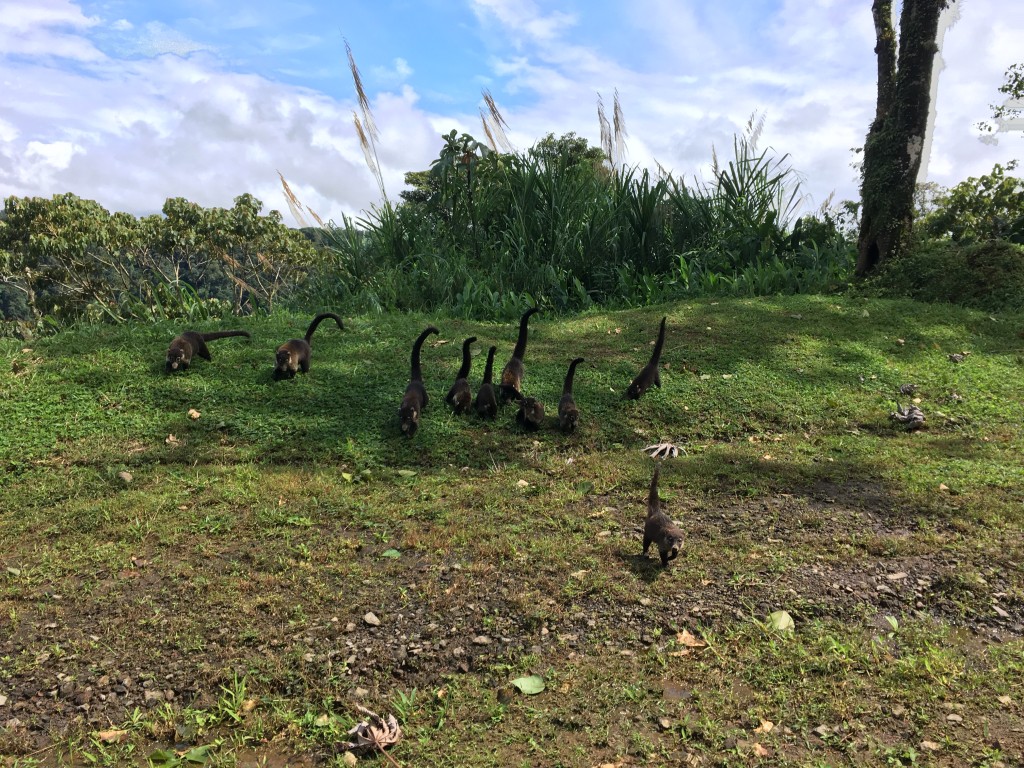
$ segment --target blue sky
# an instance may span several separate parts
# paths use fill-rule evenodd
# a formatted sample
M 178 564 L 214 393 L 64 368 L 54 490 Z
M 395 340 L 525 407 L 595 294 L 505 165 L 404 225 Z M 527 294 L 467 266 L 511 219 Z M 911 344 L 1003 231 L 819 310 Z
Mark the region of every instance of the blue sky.
M 597 96 L 601 94 L 608 110 L 618 90 L 628 131 L 626 162 L 652 168 L 659 165 L 687 178 L 707 176 L 713 148 L 727 156 L 735 134 L 755 112 L 766 120 L 759 144 L 785 155 L 803 176 L 808 207 L 857 195 L 852 147 L 860 146 L 875 107 L 875 68 L 870 0 L 421 0 L 233 3 L 209 0 L 75 2 L 71 0 L 4 0 L 0 34 L 0 196 L 73 193 L 140 215 L 158 211 L 167 197 L 181 196 L 205 205 L 230 206 L 235 195 L 250 191 L 291 222 L 276 173 L 281 172 L 301 200 L 327 220 L 361 213 L 380 200 L 376 183 L 366 166 L 352 124 L 355 96 L 343 42 L 352 46 L 382 136 L 378 148 L 388 194 L 396 197 L 405 171 L 426 168 L 441 148 L 440 134 L 456 129 L 482 137 L 479 115 L 482 88 L 490 90 L 510 128 L 509 139 L 522 150 L 547 134 L 573 131 L 598 144 Z M 1001 134 L 994 143 L 981 142 L 974 124 L 988 115 L 1007 66 L 1024 59 L 1024 3 L 1001 0 L 958 0 L 944 35 L 927 178 L 948 185 L 1024 154 L 1024 133 Z

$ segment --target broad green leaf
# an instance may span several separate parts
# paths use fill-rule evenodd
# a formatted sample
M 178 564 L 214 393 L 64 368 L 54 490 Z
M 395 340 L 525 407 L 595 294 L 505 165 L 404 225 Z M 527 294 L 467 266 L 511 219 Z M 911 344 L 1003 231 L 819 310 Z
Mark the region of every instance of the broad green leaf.
M 342 477 L 346 482 L 351 483 L 353 482 L 353 475 L 349 473 L 343 472 Z
M 781 633 L 790 633 L 794 631 L 795 625 L 791 616 L 785 609 L 772 612 L 769 616 L 769 624 L 772 629 Z
M 401 554 L 397 549 L 391 548 L 381 553 L 381 557 L 385 557 L 395 559 L 400 558 Z
M 538 694 L 545 690 L 545 684 L 543 678 L 538 675 L 531 675 L 512 680 L 511 684 L 517 688 L 523 693 L 527 695 L 533 695 Z
M 407 470 L 403 469 L 396 472 L 400 477 L 407 478 L 415 477 L 417 474 L 417 472 L 412 470 Z

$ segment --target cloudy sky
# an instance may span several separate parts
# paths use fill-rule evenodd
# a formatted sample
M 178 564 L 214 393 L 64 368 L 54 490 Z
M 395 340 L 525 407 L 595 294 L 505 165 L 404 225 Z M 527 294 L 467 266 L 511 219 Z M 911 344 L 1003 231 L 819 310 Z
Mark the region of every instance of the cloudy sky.
M 48 196 L 66 191 L 136 215 L 158 212 L 166 198 L 180 196 L 207 206 L 230 206 L 235 196 L 250 191 L 291 222 L 277 175 L 281 172 L 301 200 L 325 219 L 361 214 L 381 198 L 363 158 L 351 117 L 358 107 L 345 53 L 345 39 L 353 50 L 380 134 L 378 151 L 388 195 L 397 197 L 405 171 L 426 168 L 441 148 L 440 134 L 456 129 L 483 138 L 479 114 L 482 88 L 489 90 L 507 122 L 512 143 L 523 150 L 545 135 L 573 131 L 599 144 L 598 93 L 609 109 L 617 90 L 628 130 L 626 162 L 654 168 L 656 163 L 686 178 L 706 176 L 713 144 L 722 157 L 753 112 L 766 118 L 760 145 L 790 156 L 813 205 L 858 194 L 851 148 L 861 145 L 876 101 L 871 0 L 309 0 L 294 2 L 199 0 L 88 0 L 4 0 L 0 21 L 0 196 Z M 1024 134 L 1003 134 L 996 143 L 981 142 L 974 124 L 988 116 L 1006 67 L 1024 59 L 1024 1 L 958 0 L 943 39 L 928 179 L 948 185 L 1024 154 Z

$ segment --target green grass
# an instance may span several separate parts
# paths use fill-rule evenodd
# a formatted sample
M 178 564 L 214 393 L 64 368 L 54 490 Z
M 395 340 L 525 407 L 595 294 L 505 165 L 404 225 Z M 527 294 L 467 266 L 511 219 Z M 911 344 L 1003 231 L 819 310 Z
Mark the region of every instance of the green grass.
M 14 765 L 174 761 L 156 749 L 209 747 L 209 765 L 278 764 L 290 755 L 340 764 L 336 747 L 359 716 L 354 701 L 400 716 L 406 737 L 391 753 L 403 765 L 461 766 L 728 765 L 1012 765 L 1024 752 L 1019 720 L 1024 693 L 1022 485 L 1024 318 L 901 301 L 794 297 L 678 303 L 641 310 L 531 319 L 524 389 L 544 403 L 552 420 L 568 361 L 580 355 L 575 394 L 583 416 L 578 433 L 519 433 L 507 408 L 493 424 L 451 415 L 442 399 L 459 366 L 462 338 L 475 334 L 474 391 L 492 342 L 499 370 L 513 347 L 516 326 L 416 315 L 346 316 L 345 331 L 324 327 L 316 334 L 311 373 L 283 383 L 271 380 L 274 347 L 306 329 L 308 315 L 237 320 L 254 338 L 218 340 L 187 374 L 164 376 L 162 356 L 178 325 L 89 326 L 27 344 L 0 340 L 0 629 L 0 726 L 0 752 Z M 689 538 L 667 572 L 637 554 L 651 462 L 638 449 L 664 439 L 687 450 L 662 471 L 662 498 Z M 431 322 L 442 330 L 424 346 L 423 365 L 431 402 L 414 440 L 402 439 L 396 423 L 414 337 Z M 661 388 L 632 403 L 620 395 L 647 358 L 662 314 L 669 315 Z M 915 383 L 927 428 L 911 434 L 888 418 L 903 383 Z M 548 688 L 536 697 L 505 693 L 512 677 L 542 673 Z M 766 615 L 780 608 L 793 614 L 796 633 L 780 636 L 767 628 Z M 121 743 L 104 743 L 96 734 L 115 726 L 129 732 Z M 679 644 L 683 629 L 708 643 L 700 649 Z M 145 702 L 144 691 L 173 691 L 172 700 Z M 88 688 L 92 697 L 84 711 L 74 698 Z M 377 629 L 362 622 L 370 610 L 382 620 Z M 961 365 L 946 356 L 969 350 Z

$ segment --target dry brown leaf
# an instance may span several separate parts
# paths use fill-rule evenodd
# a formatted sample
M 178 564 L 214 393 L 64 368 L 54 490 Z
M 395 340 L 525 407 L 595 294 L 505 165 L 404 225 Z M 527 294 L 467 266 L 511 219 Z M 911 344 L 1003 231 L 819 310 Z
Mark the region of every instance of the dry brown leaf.
M 681 633 L 677 633 L 676 642 L 688 648 L 698 648 L 705 647 L 707 643 L 691 634 L 688 630 L 684 629 Z
M 754 743 L 752 749 L 754 754 L 759 757 L 767 757 L 770 753 L 769 749 L 759 743 Z
M 768 720 L 762 720 L 760 725 L 754 730 L 754 733 L 769 733 L 773 730 L 775 726 L 773 722 Z
M 108 744 L 120 743 L 126 740 L 128 736 L 128 731 L 124 730 L 105 730 L 95 733 L 96 737 L 100 742 Z
M 193 420 L 198 420 L 201 415 L 199 411 L 195 409 L 188 409 L 187 415 Z
M 179 444 L 180 441 L 178 439 L 174 434 L 169 434 L 165 439 L 165 443 L 169 445 L 174 445 Z

